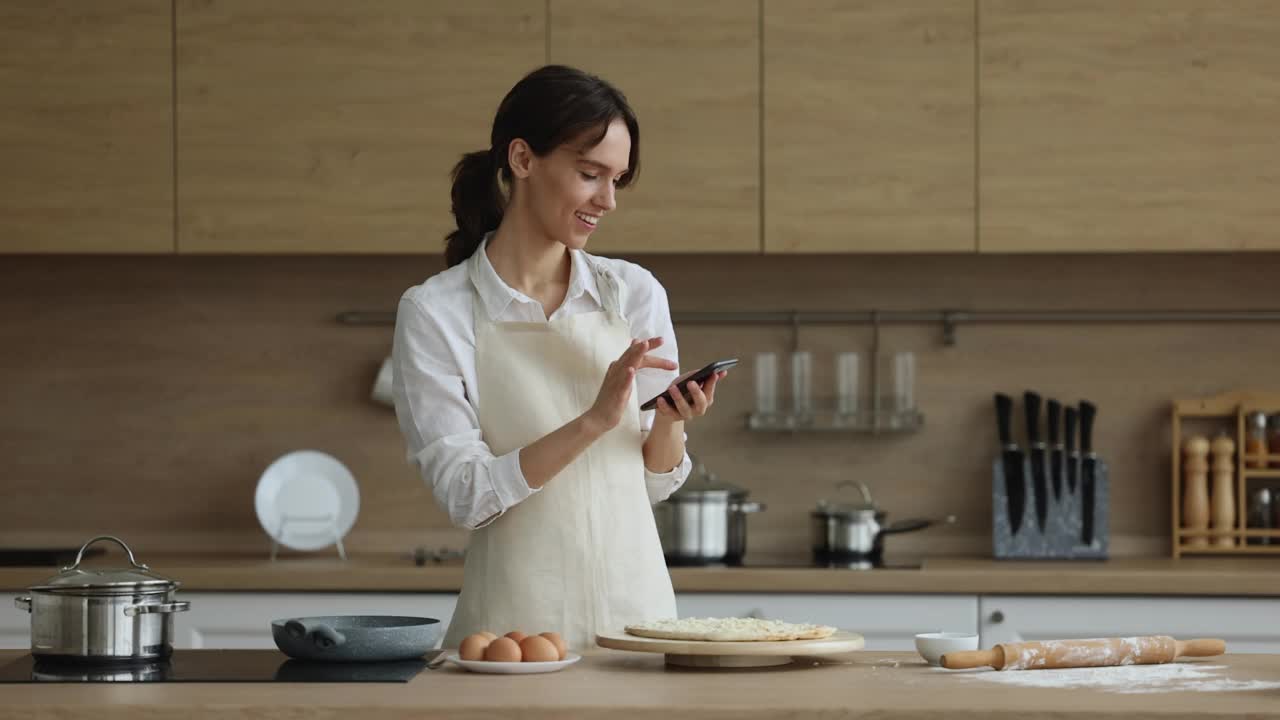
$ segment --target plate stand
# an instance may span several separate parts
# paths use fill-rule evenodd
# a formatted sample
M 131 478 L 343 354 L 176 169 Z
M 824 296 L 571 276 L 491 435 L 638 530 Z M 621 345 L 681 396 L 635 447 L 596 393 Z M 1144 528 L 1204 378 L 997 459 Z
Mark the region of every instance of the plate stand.
M 347 559 L 341 536 L 334 522 L 335 518 L 333 514 L 328 514 L 316 516 L 307 516 L 291 515 L 286 513 L 282 515 L 280 525 L 273 538 L 270 557 L 271 561 L 276 561 L 280 543 L 275 537 L 283 537 L 285 528 L 291 524 L 298 525 L 318 525 L 326 526 L 333 537 L 340 558 L 345 561 Z

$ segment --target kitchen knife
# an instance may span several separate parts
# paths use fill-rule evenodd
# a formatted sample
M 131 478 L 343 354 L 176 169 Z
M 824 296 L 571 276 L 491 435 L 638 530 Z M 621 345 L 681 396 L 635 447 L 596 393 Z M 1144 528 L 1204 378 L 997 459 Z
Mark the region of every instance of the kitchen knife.
M 1019 531 L 1025 507 L 1026 497 L 1025 480 L 1023 474 L 1023 452 L 1012 439 L 1012 398 L 997 392 L 995 399 L 998 429 L 1002 450 L 1002 459 L 1006 488 L 1007 510 L 1011 534 L 1016 535 Z
M 1064 409 L 1064 420 L 1066 464 L 1066 475 L 1068 491 L 1072 496 L 1076 493 L 1079 464 L 1079 453 L 1076 446 L 1077 409 L 1071 405 Z
M 1048 503 L 1048 491 L 1045 467 L 1046 445 L 1039 439 L 1039 419 L 1042 399 L 1040 395 L 1027 390 L 1024 394 L 1024 406 L 1028 444 L 1030 448 L 1030 456 L 1035 513 L 1038 527 L 1042 533 L 1046 526 Z
M 1094 537 L 1096 463 L 1097 457 L 1092 448 L 1092 433 L 1097 408 L 1089 401 L 1080 401 L 1080 427 L 1081 449 L 1083 455 L 1081 483 L 1082 507 L 1082 527 L 1081 540 L 1086 545 L 1091 545 Z
M 1061 405 L 1057 400 L 1051 399 L 1047 401 L 1048 422 L 1048 440 L 1050 451 L 1049 458 L 1050 476 L 1055 500 L 1060 501 L 1062 496 L 1064 447 L 1060 439 Z

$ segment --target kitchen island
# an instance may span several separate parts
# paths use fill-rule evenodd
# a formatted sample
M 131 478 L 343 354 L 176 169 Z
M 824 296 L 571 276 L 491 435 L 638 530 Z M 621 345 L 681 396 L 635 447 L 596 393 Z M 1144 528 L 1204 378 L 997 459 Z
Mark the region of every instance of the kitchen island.
M 424 671 L 407 684 L 326 684 L 304 683 L 220 684 L 0 684 L 0 720 L 149 720 L 153 718 L 253 718 L 257 720 L 358 717 L 362 720 L 449 718 L 454 720 L 523 718 L 624 720 L 628 718 L 874 718 L 878 720 L 928 718 L 1117 718 L 1217 718 L 1280 716 L 1280 655 L 1229 655 L 1166 665 L 1014 672 L 944 670 L 928 666 L 914 653 L 865 652 L 849 663 L 729 670 L 667 668 L 659 656 L 596 649 L 565 671 L 542 675 L 487 675 L 470 673 L 448 664 Z M 3 650 L 0 663 L 13 662 L 25 653 Z

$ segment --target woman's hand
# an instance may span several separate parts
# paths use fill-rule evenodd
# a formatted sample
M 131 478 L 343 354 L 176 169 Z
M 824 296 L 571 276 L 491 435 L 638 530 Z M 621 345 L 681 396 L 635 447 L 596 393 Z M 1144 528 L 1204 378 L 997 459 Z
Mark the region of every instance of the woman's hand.
M 647 356 L 647 352 L 662 345 L 664 341 L 660 336 L 648 340 L 636 341 L 615 361 L 609 365 L 596 400 L 584 416 L 594 430 L 602 434 L 617 426 L 627 409 L 636 371 L 641 368 L 655 368 L 667 370 L 676 370 L 678 366 L 671 360 Z
M 675 401 L 674 406 L 667 401 L 665 396 L 658 398 L 655 419 L 655 423 L 661 420 L 669 422 L 687 421 L 705 414 L 714 402 L 715 389 L 718 381 L 728 374 L 726 370 L 713 374 L 701 387 L 697 382 L 691 381 L 685 382 L 693 402 L 685 400 L 678 387 L 684 379 L 679 380 L 670 387 L 669 394 Z

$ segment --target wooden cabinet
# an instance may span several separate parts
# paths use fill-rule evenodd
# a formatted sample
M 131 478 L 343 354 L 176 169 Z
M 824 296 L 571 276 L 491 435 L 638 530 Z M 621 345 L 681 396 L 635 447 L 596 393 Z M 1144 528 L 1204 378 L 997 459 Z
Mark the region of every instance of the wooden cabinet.
M 1277 198 L 1280 194 L 1280 92 L 1276 68 L 1280 66 L 1280 8 L 1267 0 L 1222 3 L 1211 0 L 1147 0 L 1142 2 L 982 0 L 980 4 L 980 248 L 982 252 L 1162 251 L 1279 249 Z
M 914 651 L 914 634 L 922 632 L 940 631 L 977 633 L 977 598 L 972 595 L 894 595 L 727 593 L 681 593 L 676 598 L 680 617 L 754 617 L 796 622 L 822 623 L 857 632 L 865 637 L 866 649 Z
M 173 253 L 171 0 L 120 0 L 107 3 L 24 0 L 0 4 L 0 156 L 0 253 Z
M 243 649 L 271 649 L 276 647 L 272 636 L 271 621 L 284 618 L 327 615 L 376 614 L 429 617 L 441 619 L 441 639 L 455 608 L 457 595 L 452 593 L 183 593 L 181 598 L 192 603 L 189 612 L 175 614 L 175 647 L 191 649 L 214 648 Z
M 543 0 L 473 0 L 463 3 L 386 0 L 375 4 L 322 0 L 180 0 L 176 3 L 178 251 L 182 253 L 442 252 L 444 235 L 455 226 L 450 211 L 450 170 L 463 153 L 488 147 L 493 114 L 501 98 L 522 75 L 545 61 L 545 6 Z
M 766 252 L 858 252 L 975 251 L 974 4 L 966 1 L 892 0 L 852 3 L 841 0 L 763 0 L 764 245 Z
M 625 0 L 549 0 L 549 57 L 552 62 L 575 66 L 599 75 L 621 89 L 638 115 L 641 141 L 641 171 L 635 185 L 617 194 L 618 211 L 605 219 L 590 243 L 592 251 L 610 253 L 675 252 L 756 252 L 760 251 L 759 4 L 730 0 L 629 2 Z
M 990 649 L 995 643 L 1060 639 L 1169 634 L 1178 639 L 1223 638 L 1230 653 L 1280 653 L 1280 628 L 1275 619 L 1280 616 L 1280 598 L 1125 597 L 983 596 L 980 600 L 981 647 Z

